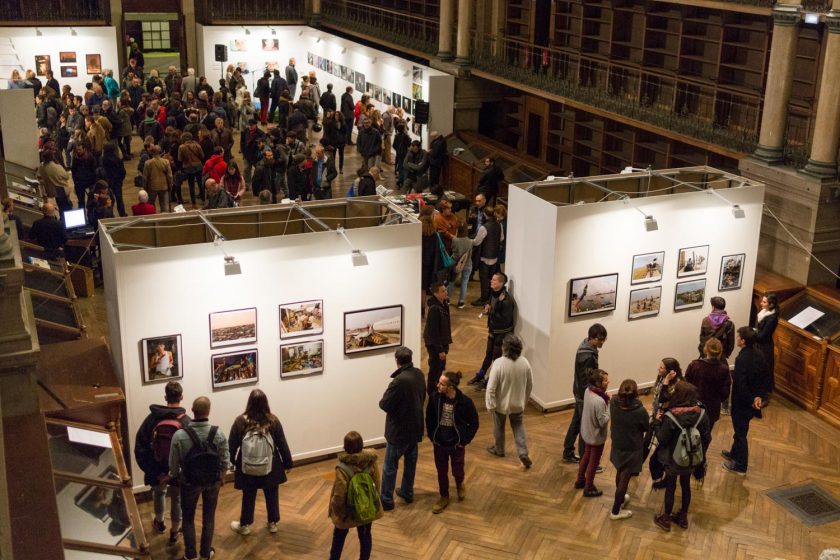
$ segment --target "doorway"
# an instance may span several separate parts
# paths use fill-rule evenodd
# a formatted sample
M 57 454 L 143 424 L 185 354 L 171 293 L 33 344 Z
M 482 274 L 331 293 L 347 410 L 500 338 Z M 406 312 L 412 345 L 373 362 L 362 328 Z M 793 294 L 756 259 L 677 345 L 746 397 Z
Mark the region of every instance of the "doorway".
M 169 66 L 173 65 L 181 71 L 185 66 L 186 62 L 184 44 L 183 19 L 180 13 L 170 12 L 125 12 L 124 17 L 124 26 L 126 54 L 131 41 L 137 42 L 144 55 L 145 63 L 144 70 L 147 76 L 152 69 L 157 69 L 161 76 L 165 75 Z

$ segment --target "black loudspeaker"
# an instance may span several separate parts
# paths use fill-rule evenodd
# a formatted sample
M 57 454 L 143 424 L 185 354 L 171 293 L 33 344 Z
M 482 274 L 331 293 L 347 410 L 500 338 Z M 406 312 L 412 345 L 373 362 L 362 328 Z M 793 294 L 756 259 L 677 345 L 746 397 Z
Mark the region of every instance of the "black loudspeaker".
M 221 44 L 215 44 L 215 62 L 226 62 L 228 59 L 228 46 Z
M 415 122 L 419 124 L 428 124 L 429 118 L 429 103 L 425 101 L 415 101 L 414 114 Z

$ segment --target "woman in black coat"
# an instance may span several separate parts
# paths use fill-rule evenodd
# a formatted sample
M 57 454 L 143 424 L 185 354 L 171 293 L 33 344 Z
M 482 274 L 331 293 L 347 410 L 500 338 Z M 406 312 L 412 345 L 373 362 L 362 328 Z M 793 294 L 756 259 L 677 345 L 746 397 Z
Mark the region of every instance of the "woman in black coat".
M 110 141 L 104 145 L 103 153 L 102 168 L 104 173 L 104 177 L 115 196 L 117 209 L 120 216 L 125 217 L 126 213 L 123 198 L 123 193 L 122 189 L 124 180 L 126 176 L 126 171 L 124 163 L 117 150 L 117 145 L 114 141 Z
M 245 413 L 237 417 L 230 431 L 229 447 L 235 470 L 234 487 L 243 491 L 240 520 L 231 522 L 231 529 L 243 535 L 250 534 L 253 522 L 257 490 L 262 489 L 265 497 L 268 517 L 268 531 L 275 534 L 280 517 L 279 504 L 279 485 L 287 481 L 286 472 L 292 468 L 292 457 L 280 421 L 271 412 L 265 392 L 254 388 L 249 397 Z M 269 474 L 260 477 L 243 473 L 242 452 L 243 442 L 250 432 L 257 432 L 270 435 L 273 446 L 272 466 Z
M 616 469 L 616 489 L 613 507 L 609 518 L 614 520 L 625 519 L 632 516 L 632 511 L 622 508 L 627 505 L 630 497 L 626 494 L 631 476 L 636 476 L 641 472 L 644 461 L 644 444 L 649 426 L 648 413 L 638 398 L 638 384 L 630 378 L 621 383 L 616 399 L 610 399 L 611 438 L 612 442 L 610 460 Z
M 778 324 L 778 317 L 777 298 L 776 294 L 771 293 L 762 298 L 760 304 L 761 308 L 757 316 L 757 322 L 755 328 L 755 348 L 763 355 L 767 368 L 769 393 L 774 392 L 774 345 L 773 336 Z M 769 396 L 764 402 L 765 406 L 769 401 Z

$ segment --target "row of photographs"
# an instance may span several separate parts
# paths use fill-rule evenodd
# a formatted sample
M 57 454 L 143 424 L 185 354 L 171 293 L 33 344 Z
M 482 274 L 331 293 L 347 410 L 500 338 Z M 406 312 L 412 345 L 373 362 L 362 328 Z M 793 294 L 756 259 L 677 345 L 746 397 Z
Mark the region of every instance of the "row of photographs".
M 570 283 L 568 313 L 570 317 L 615 310 L 618 282 L 618 272 L 601 275 L 572 279 Z M 631 285 L 657 282 L 662 280 L 662 268 L 665 252 L 656 252 L 634 256 L 631 274 Z M 628 318 L 634 319 L 658 314 L 661 302 L 661 286 L 631 290 Z M 706 278 L 677 283 L 675 293 L 674 310 L 677 311 L 702 306 L 705 295 Z M 745 257 L 744 253 L 722 256 L 718 291 L 734 290 L 741 288 Z M 693 276 L 707 273 L 708 246 L 699 246 L 680 250 L 679 265 L 677 277 Z
M 61 77 L 78 77 L 78 67 L 75 65 L 64 65 L 67 64 L 72 64 L 77 62 L 77 56 L 76 52 L 68 51 L 61 51 L 59 55 Z M 93 75 L 102 73 L 101 54 L 86 54 L 85 57 L 87 75 Z M 35 55 L 35 61 L 36 75 L 46 77 L 48 71 L 52 71 L 51 60 L 51 55 Z
M 344 312 L 343 353 L 349 355 L 401 346 L 403 338 L 403 305 Z M 144 384 L 162 382 L 182 378 L 184 374 L 182 342 L 181 333 L 141 339 L 140 350 Z M 211 372 L 213 389 L 256 382 L 259 374 L 256 347 L 211 355 Z M 256 307 L 210 314 L 211 347 L 257 343 Z M 280 345 L 280 379 L 323 373 L 324 339 L 288 342 Z M 281 339 L 303 336 L 315 336 L 323 333 L 323 302 L 319 300 L 280 305 L 280 325 Z

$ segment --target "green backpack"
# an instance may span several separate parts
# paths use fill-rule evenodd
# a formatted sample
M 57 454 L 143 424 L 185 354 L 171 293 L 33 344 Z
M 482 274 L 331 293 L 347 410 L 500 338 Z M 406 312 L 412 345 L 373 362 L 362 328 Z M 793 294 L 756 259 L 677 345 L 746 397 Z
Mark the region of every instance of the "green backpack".
M 356 522 L 361 525 L 366 525 L 375 520 L 380 506 L 374 481 L 370 473 L 371 466 L 364 470 L 358 471 L 346 463 L 339 462 L 338 467 L 346 473 L 349 479 L 346 497 L 346 504 Z

